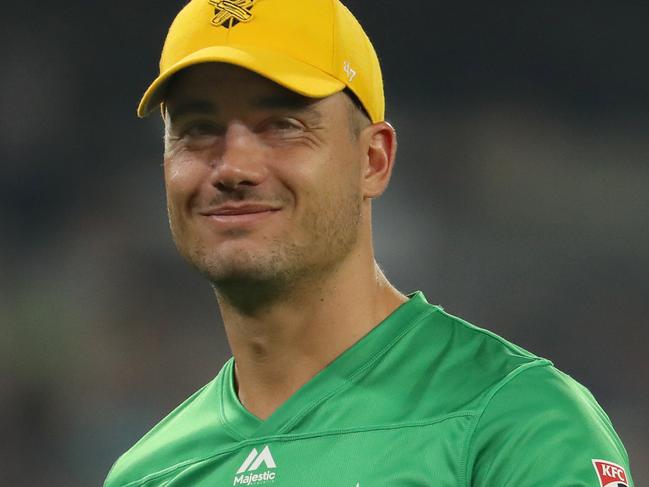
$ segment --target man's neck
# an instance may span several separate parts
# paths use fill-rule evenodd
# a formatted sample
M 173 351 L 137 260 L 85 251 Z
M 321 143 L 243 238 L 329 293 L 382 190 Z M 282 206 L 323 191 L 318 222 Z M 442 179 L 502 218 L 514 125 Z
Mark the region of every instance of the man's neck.
M 250 412 L 264 420 L 301 387 L 336 358 L 370 331 L 406 300 L 387 280 L 372 259 L 371 265 L 357 266 L 342 266 L 316 286 L 295 287 L 292 292 L 256 313 L 243 313 L 217 293 L 228 338 L 235 360 L 235 370 L 239 399 Z

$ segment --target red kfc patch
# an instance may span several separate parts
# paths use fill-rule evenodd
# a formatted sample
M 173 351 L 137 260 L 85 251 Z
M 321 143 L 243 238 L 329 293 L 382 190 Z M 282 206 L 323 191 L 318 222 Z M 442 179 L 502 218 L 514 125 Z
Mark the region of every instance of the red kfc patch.
M 614 463 L 608 461 L 593 459 L 592 461 L 600 482 L 600 487 L 628 487 L 627 477 L 623 467 Z

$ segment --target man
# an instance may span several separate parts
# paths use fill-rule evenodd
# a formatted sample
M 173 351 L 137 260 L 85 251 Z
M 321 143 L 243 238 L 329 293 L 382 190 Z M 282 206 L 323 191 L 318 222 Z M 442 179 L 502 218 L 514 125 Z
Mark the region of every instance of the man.
M 428 303 L 420 292 L 405 296 L 389 283 L 374 260 L 371 227 L 372 200 L 386 189 L 394 165 L 396 134 L 385 120 L 380 66 L 371 44 L 352 14 L 336 0 L 192 0 L 179 14 L 170 29 L 162 54 L 160 74 L 145 94 L 138 111 L 142 117 L 161 104 L 165 123 L 165 178 L 171 231 L 180 253 L 209 280 L 214 289 L 233 354 L 216 378 L 177 408 L 117 461 L 106 481 L 106 487 L 273 485 L 282 486 L 632 486 L 627 455 L 605 414 L 587 390 L 543 360 L 487 331 L 473 326 Z

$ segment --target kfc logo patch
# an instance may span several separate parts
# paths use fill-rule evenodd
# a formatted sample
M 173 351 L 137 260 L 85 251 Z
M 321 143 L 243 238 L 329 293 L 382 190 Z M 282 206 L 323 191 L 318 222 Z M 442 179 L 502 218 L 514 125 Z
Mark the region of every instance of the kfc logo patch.
M 593 459 L 592 461 L 600 482 L 600 487 L 628 487 L 627 477 L 623 467 L 614 463 L 608 461 Z

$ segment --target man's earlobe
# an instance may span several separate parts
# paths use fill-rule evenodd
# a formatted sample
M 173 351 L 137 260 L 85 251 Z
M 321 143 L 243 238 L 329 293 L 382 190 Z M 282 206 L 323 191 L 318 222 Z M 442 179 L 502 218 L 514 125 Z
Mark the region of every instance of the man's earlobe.
M 366 164 L 364 168 L 363 183 L 364 196 L 368 198 L 372 198 L 380 196 L 386 189 L 390 180 L 395 161 L 397 145 L 397 139 L 395 129 L 387 122 L 379 122 L 370 126 L 365 129 L 367 140 L 367 151 Z

